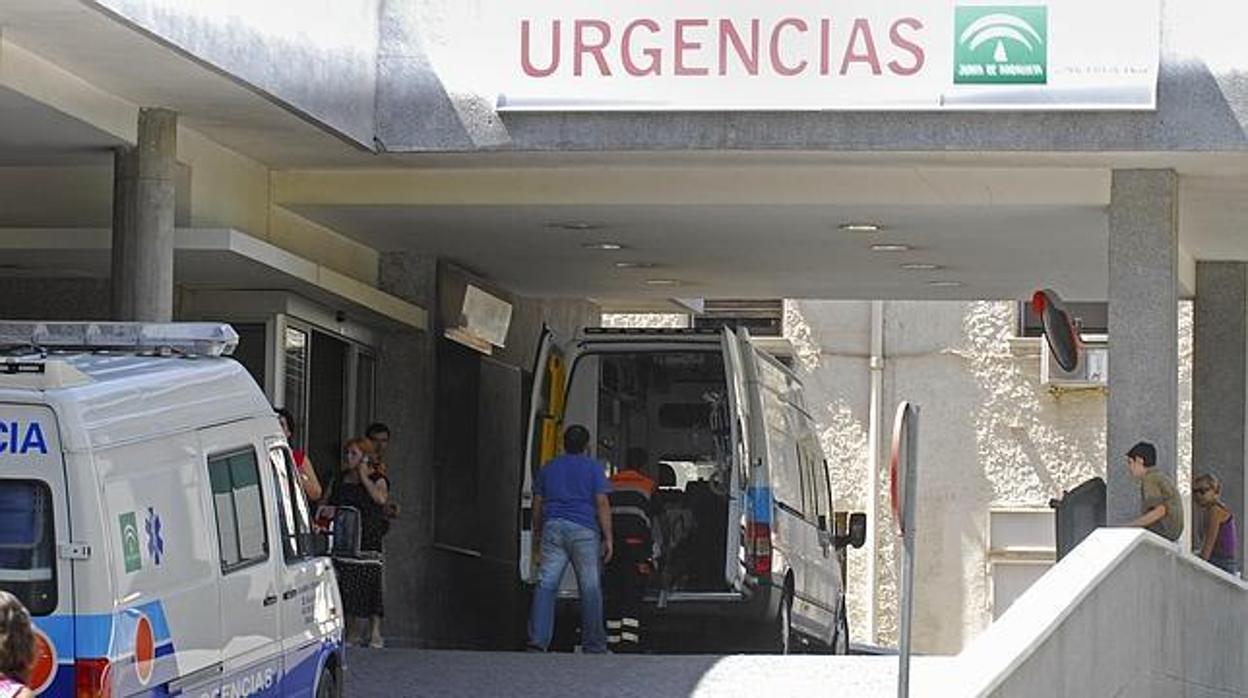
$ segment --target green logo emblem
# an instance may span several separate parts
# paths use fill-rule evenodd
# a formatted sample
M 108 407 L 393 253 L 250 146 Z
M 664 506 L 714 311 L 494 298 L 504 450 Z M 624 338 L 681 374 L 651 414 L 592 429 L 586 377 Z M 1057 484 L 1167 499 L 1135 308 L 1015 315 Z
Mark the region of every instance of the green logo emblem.
M 1045 84 L 1047 80 L 1047 8 L 1043 6 L 968 6 L 955 8 L 955 38 L 954 84 Z
M 125 569 L 126 573 L 132 573 L 142 568 L 142 559 L 139 535 L 134 512 L 129 512 L 119 515 L 119 521 Z

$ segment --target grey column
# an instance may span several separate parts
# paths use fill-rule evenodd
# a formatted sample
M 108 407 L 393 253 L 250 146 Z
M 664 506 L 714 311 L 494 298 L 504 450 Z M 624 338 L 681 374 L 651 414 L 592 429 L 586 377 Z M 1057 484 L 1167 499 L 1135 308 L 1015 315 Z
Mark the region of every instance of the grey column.
M 1114 170 L 1109 211 L 1109 382 L 1107 416 L 1107 513 L 1109 525 L 1124 524 L 1140 514 L 1139 487 L 1126 469 L 1124 453 L 1137 441 L 1151 441 L 1158 449 L 1158 466 L 1174 478 L 1177 458 L 1177 313 L 1178 257 L 1177 234 L 1178 175 L 1172 170 Z
M 164 109 L 141 109 L 139 117 L 137 145 L 132 148 L 119 149 L 115 152 L 112 270 L 112 306 L 115 319 L 166 322 L 172 320 L 173 298 L 176 150 L 177 113 Z
M 382 254 L 378 284 L 382 290 L 429 310 L 430 331 L 391 331 L 382 338 L 378 368 L 378 418 L 392 429 L 391 460 L 388 473 L 394 498 L 402 510 L 386 539 L 385 592 L 386 617 L 382 629 L 388 643 L 397 646 L 427 646 L 433 642 L 441 616 L 438 609 L 444 600 L 437 594 L 434 546 L 434 445 L 436 357 L 433 328 L 436 321 L 437 262 L 430 256 L 399 252 Z
M 1242 548 L 1245 495 L 1244 465 L 1248 457 L 1248 441 L 1245 437 L 1248 426 L 1248 264 L 1240 262 L 1199 262 L 1197 266 L 1197 295 L 1194 305 L 1193 386 L 1193 477 L 1208 472 L 1218 477 L 1222 485 L 1222 498 L 1235 514 L 1238 537 Z M 1194 535 L 1204 528 L 1199 515 L 1194 511 L 1190 519 Z

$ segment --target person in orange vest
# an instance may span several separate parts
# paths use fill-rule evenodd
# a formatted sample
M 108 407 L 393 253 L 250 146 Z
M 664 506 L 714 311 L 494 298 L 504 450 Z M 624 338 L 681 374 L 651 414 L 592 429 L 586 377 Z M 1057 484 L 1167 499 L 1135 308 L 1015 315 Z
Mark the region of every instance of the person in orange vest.
M 611 509 L 615 556 L 607 566 L 605 578 L 606 623 L 609 647 L 620 654 L 640 651 L 642 637 L 641 614 L 642 601 L 653 567 L 653 542 L 652 525 L 656 512 L 655 508 L 657 484 L 643 472 L 648 460 L 648 453 L 638 446 L 627 450 L 624 468 L 611 477 L 612 492 L 608 496 Z

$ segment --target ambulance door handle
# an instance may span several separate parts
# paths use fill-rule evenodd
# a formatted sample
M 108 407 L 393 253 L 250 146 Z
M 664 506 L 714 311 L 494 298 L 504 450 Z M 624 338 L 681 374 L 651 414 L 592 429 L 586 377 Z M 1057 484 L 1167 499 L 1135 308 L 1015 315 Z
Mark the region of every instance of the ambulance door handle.
M 289 600 L 295 597 L 298 592 L 296 588 L 292 588 L 283 592 L 282 596 L 283 600 Z
M 272 605 L 276 603 L 278 599 L 277 594 L 272 594 L 265 597 L 263 601 L 263 605 L 267 607 Z

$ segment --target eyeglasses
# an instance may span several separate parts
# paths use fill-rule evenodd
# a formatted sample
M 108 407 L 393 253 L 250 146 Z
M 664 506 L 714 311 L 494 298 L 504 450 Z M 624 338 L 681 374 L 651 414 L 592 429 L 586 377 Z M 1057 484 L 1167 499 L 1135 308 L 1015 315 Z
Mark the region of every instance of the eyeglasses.
M 1203 494 L 1212 491 L 1212 488 L 1208 487 L 1201 487 L 1197 488 L 1194 488 L 1193 491 L 1194 494 Z

